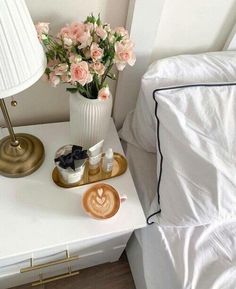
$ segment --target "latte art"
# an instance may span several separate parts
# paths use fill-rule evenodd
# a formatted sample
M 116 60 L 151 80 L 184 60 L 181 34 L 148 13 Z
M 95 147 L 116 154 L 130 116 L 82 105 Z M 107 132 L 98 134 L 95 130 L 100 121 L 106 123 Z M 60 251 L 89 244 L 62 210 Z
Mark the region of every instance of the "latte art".
M 109 218 L 116 214 L 119 209 L 120 205 L 120 198 L 118 193 L 112 186 L 105 184 L 97 184 L 91 188 L 84 194 L 83 201 L 83 206 L 86 211 L 94 217 L 97 218 L 104 219 Z

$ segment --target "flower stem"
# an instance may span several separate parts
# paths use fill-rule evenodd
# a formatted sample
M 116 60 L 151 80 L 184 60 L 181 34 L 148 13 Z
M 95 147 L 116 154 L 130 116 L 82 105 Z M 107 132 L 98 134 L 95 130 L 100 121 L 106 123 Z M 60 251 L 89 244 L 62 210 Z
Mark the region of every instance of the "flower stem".
M 107 68 L 106 69 L 101 81 L 101 88 L 102 88 L 107 76 L 107 75 L 110 71 L 113 65 L 113 63 L 110 59 L 110 62 Z

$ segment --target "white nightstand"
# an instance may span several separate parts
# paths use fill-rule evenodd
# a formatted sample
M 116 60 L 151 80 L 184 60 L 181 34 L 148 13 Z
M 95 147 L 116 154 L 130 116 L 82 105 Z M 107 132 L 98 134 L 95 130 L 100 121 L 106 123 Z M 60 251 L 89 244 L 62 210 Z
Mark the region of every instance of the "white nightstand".
M 7 288 L 38 280 L 41 273 L 43 279 L 52 277 L 61 274 L 67 274 L 69 265 L 73 271 L 95 265 L 118 260 L 126 246 L 128 240 L 134 230 L 146 226 L 146 221 L 129 170 L 121 176 L 105 181 L 115 187 L 119 193 L 128 195 L 128 199 L 122 205 L 119 211 L 113 218 L 105 220 L 95 220 L 85 214 L 81 205 L 81 200 L 83 193 L 90 185 L 69 189 L 64 189 L 55 185 L 51 178 L 51 174 L 54 166 L 53 160 L 55 152 L 60 146 L 70 143 L 69 122 L 19 127 L 14 130 L 18 132 L 31 133 L 40 138 L 44 144 L 46 154 L 44 163 L 39 170 L 27 177 L 16 179 L 7 178 L 0 176 L 0 289 Z M 106 143 L 104 148 L 112 147 L 114 151 L 124 154 L 113 122 L 112 120 Z M 66 250 L 70 256 L 80 258 L 69 262 L 66 256 Z M 30 267 L 31 265 L 39 267 L 32 267 L 28 272 L 20 273 L 23 268 Z

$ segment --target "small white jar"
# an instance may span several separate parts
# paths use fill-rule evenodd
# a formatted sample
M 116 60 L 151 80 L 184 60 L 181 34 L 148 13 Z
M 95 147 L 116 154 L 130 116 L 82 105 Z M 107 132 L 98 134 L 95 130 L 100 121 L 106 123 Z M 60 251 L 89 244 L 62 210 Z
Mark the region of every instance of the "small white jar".
M 70 167 L 65 169 L 59 166 L 59 162 L 55 162 L 55 164 L 63 180 L 66 184 L 71 184 L 79 182 L 82 178 L 84 174 L 86 159 L 82 160 L 81 161 L 81 165 L 74 170 L 71 168 Z M 55 159 L 63 155 L 66 155 L 72 152 L 72 149 L 73 145 L 66 145 L 57 150 L 57 151 L 55 155 Z

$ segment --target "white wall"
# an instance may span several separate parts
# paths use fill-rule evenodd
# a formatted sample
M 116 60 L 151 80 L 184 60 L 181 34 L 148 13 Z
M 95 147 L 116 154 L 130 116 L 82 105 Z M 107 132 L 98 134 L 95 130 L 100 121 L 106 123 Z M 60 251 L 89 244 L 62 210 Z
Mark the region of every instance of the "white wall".
M 25 0 L 29 9 L 34 22 L 50 22 L 51 24 L 52 31 L 56 32 L 67 23 L 77 20 L 83 20 L 92 12 L 96 15 L 101 12 L 102 21 L 110 23 L 112 27 L 125 25 L 127 13 L 128 0 L 61 0 L 49 0 L 45 1 L 39 0 Z M 18 125 L 69 120 L 69 99 L 64 87 L 52 88 L 41 80 L 40 80 L 30 88 L 14 97 L 18 102 L 18 106 L 14 108 L 11 107 L 9 98 L 5 100 L 8 106 L 11 118 L 14 125 Z M 0 111 L 0 125 L 4 124 L 2 114 Z M 113 85 L 113 95 L 115 88 L 115 82 Z
M 236 0 L 166 0 L 164 5 L 153 51 L 150 61 L 160 58 L 175 55 L 187 53 L 192 53 L 221 50 L 223 47 L 227 37 L 236 21 Z

